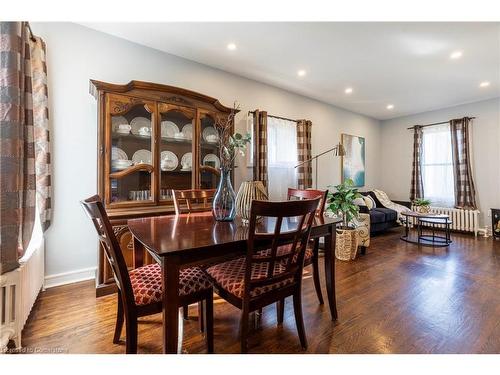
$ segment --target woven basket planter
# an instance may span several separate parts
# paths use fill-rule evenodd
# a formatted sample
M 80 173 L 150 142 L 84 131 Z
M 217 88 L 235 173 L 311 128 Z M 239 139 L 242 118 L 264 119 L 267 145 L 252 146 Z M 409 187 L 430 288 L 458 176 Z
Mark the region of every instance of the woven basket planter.
M 415 211 L 422 214 L 426 214 L 430 212 L 430 206 L 415 206 Z
M 354 229 L 343 229 L 337 228 L 336 240 L 335 255 L 337 259 L 344 261 L 348 261 L 356 259 L 358 244 L 358 240 L 357 231 Z

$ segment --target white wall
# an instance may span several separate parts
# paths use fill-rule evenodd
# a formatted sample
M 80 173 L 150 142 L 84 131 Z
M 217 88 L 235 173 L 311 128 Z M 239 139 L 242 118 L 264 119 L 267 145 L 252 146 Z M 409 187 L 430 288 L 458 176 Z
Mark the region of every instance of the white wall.
M 380 126 L 379 121 L 341 109 L 270 86 L 250 80 L 91 30 L 79 25 L 63 23 L 32 23 L 33 32 L 44 39 L 47 44 L 52 148 L 54 198 L 53 203 L 53 222 L 46 234 L 46 275 L 53 276 L 70 272 L 70 275 L 60 275 L 60 279 L 85 278 L 97 263 L 96 238 L 90 223 L 80 207 L 78 201 L 96 193 L 96 139 L 97 135 L 96 102 L 88 92 L 89 78 L 116 83 L 125 83 L 134 79 L 174 85 L 200 92 L 217 98 L 225 105 L 230 106 L 236 100 L 240 103 L 242 111 L 237 118 L 236 130 L 244 132 L 246 124 L 246 111 L 258 108 L 273 114 L 294 118 L 307 118 L 313 121 L 313 154 L 328 149 L 338 142 L 342 132 L 366 137 L 367 188 L 376 187 L 379 181 L 380 137 Z M 319 165 L 321 176 L 317 179 L 321 188 L 340 182 L 340 162 L 330 155 L 323 158 Z M 246 168 L 237 168 L 236 185 L 244 179 L 251 177 L 251 171 Z
M 411 176 L 413 133 L 408 127 L 418 124 L 425 124 L 443 121 L 466 116 L 475 116 L 472 126 L 471 139 L 472 137 L 471 148 L 474 159 L 472 165 L 477 195 L 478 204 L 481 211 L 482 224 L 488 219 L 489 209 L 495 207 L 500 207 L 500 98 L 442 109 L 381 122 L 381 176 L 380 183 L 382 189 L 386 191 L 391 198 L 399 200 L 409 200 L 409 195 Z

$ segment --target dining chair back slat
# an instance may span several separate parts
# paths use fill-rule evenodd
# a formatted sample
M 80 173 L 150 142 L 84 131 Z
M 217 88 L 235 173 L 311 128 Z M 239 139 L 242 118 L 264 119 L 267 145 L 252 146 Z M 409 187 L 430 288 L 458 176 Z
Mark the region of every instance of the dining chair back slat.
M 99 240 L 106 256 L 112 269 L 115 280 L 120 292 L 126 303 L 132 304 L 134 300 L 132 287 L 125 259 L 115 235 L 104 207 L 98 195 L 93 196 L 80 202 L 93 223 L 98 235 Z
M 297 201 L 277 202 L 253 201 L 250 218 L 245 279 L 245 295 L 249 296 L 254 288 L 273 284 L 284 280 L 293 278 L 295 282 L 300 283 L 305 252 L 315 214 L 320 198 Z M 266 217 L 275 219 L 274 230 L 272 234 L 258 232 L 258 217 Z M 261 274 L 257 278 L 251 273 L 258 269 Z
M 325 205 L 327 201 L 328 190 L 301 189 L 289 188 L 288 187 L 287 200 L 292 200 L 313 199 L 321 196 L 321 200 L 319 204 L 316 212 L 316 216 L 322 217 L 324 213 Z
M 209 211 L 212 209 L 212 202 L 215 195 L 216 189 L 190 189 L 188 190 L 172 190 L 172 194 L 173 198 L 175 211 L 177 215 L 184 213 L 200 212 Z

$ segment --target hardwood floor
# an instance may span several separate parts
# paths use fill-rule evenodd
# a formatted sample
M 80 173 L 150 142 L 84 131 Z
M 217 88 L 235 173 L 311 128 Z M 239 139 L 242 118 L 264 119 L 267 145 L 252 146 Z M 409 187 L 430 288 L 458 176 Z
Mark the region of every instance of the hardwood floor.
M 373 238 L 366 255 L 348 263 L 337 261 L 337 294 L 339 314 L 339 322 L 331 322 L 327 305 L 318 305 L 310 269 L 305 276 L 303 291 L 304 318 L 310 353 L 500 353 L 500 241 L 458 234 L 452 234 L 453 243 L 448 249 L 420 247 L 399 240 L 400 229 Z M 32 348 L 57 348 L 70 353 L 125 353 L 125 344 L 115 345 L 112 341 L 116 310 L 116 299 L 114 295 L 96 299 L 93 282 L 85 282 L 51 289 L 40 295 L 23 333 L 23 345 Z M 250 334 L 249 353 L 302 353 L 294 322 L 292 303 L 287 300 L 283 327 L 277 327 L 275 306 L 265 307 L 260 327 Z M 216 353 L 239 353 L 238 331 L 239 311 L 216 297 L 214 312 L 214 337 Z M 139 353 L 161 353 L 161 315 L 156 315 L 139 321 Z M 185 322 L 183 349 L 190 353 L 205 353 L 205 345 L 196 320 L 197 309 L 193 305 L 190 310 L 191 320 Z

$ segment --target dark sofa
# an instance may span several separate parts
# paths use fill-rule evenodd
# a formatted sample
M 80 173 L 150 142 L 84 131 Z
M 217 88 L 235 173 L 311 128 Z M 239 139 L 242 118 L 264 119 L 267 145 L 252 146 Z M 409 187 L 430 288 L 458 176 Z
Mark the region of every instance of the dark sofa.
M 367 206 L 360 206 L 360 213 L 368 213 L 370 216 L 370 234 L 375 234 L 384 231 L 397 225 L 397 211 L 384 207 L 377 198 L 373 192 L 369 191 L 370 192 L 359 192 L 363 195 L 372 197 L 375 202 L 376 206 L 372 210 L 368 210 Z

